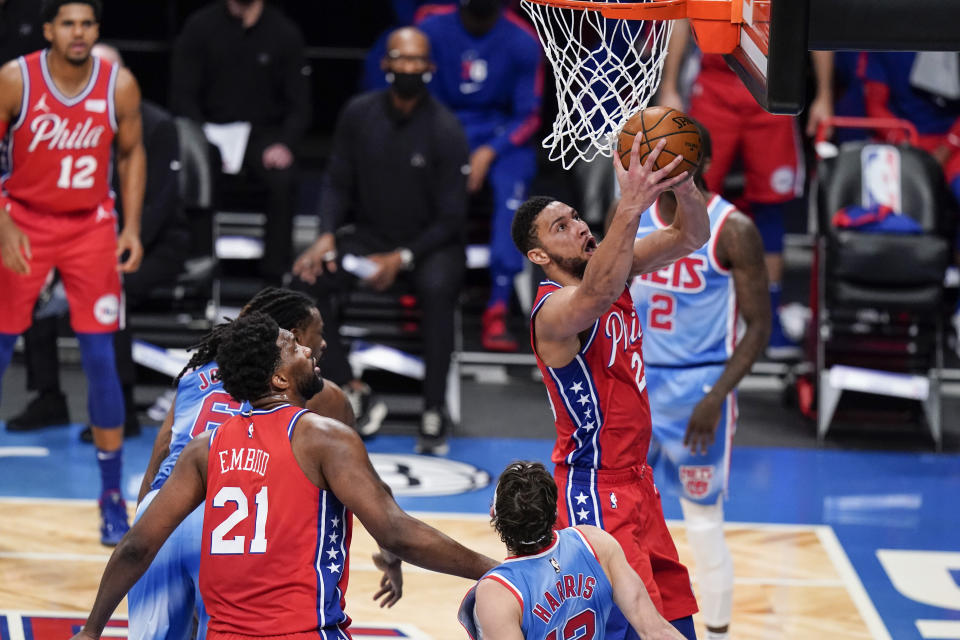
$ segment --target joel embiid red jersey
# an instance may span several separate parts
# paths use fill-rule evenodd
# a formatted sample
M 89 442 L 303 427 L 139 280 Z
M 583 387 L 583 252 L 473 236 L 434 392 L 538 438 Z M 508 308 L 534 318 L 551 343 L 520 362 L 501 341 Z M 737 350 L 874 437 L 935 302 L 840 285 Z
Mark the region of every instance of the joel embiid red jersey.
M 327 640 L 349 640 L 349 618 L 345 613 L 345 596 L 348 580 L 348 556 L 352 530 L 352 515 L 330 491 L 319 489 L 305 476 L 292 451 L 291 440 L 299 419 L 307 411 L 287 404 L 270 410 L 245 412 L 226 421 L 212 434 L 207 469 L 207 490 L 204 512 L 200 583 L 202 598 L 211 618 L 208 628 L 211 633 L 266 637 L 288 636 L 296 640 L 297 634 Z
M 47 65 L 47 49 L 18 58 L 23 84 L 23 96 L 19 115 L 10 125 L 7 173 L 1 181 L 3 195 L 19 203 L 28 210 L 49 214 L 87 213 L 101 207 L 108 214 L 113 214 L 113 200 L 110 187 L 112 143 L 117 129 L 117 120 L 114 96 L 119 66 L 92 55 L 92 70 L 88 83 L 80 93 L 73 97 L 65 97 L 55 85 Z
M 652 430 L 642 353 L 642 331 L 629 290 L 625 285 L 623 292 L 606 313 L 600 316 L 591 327 L 581 334 L 582 347 L 572 361 L 564 367 L 554 368 L 546 366 L 537 353 L 537 363 L 547 388 L 555 419 L 557 439 L 552 456 L 552 462 L 580 468 L 603 469 L 626 469 L 645 463 Z M 531 337 L 536 354 L 534 331 L 536 314 L 551 294 L 563 287 L 554 281 L 542 281 L 539 287 L 531 316 Z

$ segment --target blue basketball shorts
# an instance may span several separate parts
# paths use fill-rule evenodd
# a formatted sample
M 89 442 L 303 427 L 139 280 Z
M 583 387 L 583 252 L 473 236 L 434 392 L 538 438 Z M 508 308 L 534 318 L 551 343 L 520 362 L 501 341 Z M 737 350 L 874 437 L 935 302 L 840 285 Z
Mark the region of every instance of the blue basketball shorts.
M 653 435 L 647 462 L 654 467 L 660 466 L 667 480 L 664 490 L 699 504 L 714 504 L 721 495 L 726 495 L 732 439 L 735 431 L 737 414 L 736 393 L 730 393 L 725 400 L 713 443 L 705 454 L 693 454 L 683 443 L 689 420 L 695 406 L 712 387 L 723 371 L 724 364 L 686 368 L 673 368 L 646 366 L 645 370 L 653 427 Z

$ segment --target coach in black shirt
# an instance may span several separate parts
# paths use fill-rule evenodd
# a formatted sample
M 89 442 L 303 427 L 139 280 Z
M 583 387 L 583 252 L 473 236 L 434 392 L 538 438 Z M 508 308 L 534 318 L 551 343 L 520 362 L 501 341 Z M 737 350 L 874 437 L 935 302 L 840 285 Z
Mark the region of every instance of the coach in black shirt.
M 344 273 L 337 260 L 345 254 L 366 255 L 376 266 L 376 272 L 362 279 L 365 285 L 377 290 L 388 290 L 400 276 L 411 280 L 423 311 L 422 329 L 425 346 L 425 408 L 418 451 L 442 454 L 448 449 L 445 440 L 448 419 L 444 407 L 446 379 L 454 343 L 454 311 L 465 268 L 464 240 L 467 201 L 466 184 L 469 145 L 456 116 L 427 93 L 425 85 L 433 68 L 427 37 L 416 28 L 401 28 L 390 35 L 382 66 L 391 85 L 387 90 L 368 92 L 355 97 L 344 107 L 336 126 L 334 143 L 322 192 L 319 239 L 295 261 L 293 272 L 307 283 L 316 283 L 314 290 L 327 327 L 328 348 L 323 361 L 325 375 L 350 389 L 362 384 L 352 378 L 343 347 L 338 340 L 336 314 L 329 307 L 331 291 L 357 285 L 357 279 Z
M 263 276 L 276 281 L 289 267 L 295 192 L 294 151 L 310 122 L 308 68 L 304 60 L 304 42 L 298 27 L 278 9 L 262 0 L 220 0 L 192 14 L 172 49 L 171 107 L 175 113 L 202 123 L 250 122 L 252 127 L 243 164 L 244 170 L 266 186 L 269 194 L 264 258 L 262 264 Z

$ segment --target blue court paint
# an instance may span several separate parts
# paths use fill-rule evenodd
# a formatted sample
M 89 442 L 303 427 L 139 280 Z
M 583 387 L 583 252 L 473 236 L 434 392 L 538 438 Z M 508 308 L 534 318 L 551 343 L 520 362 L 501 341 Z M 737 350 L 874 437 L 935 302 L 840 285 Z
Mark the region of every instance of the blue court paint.
M 830 525 L 892 638 L 920 638 L 917 620 L 950 621 L 960 624 L 960 559 L 960 520 L 960 455 L 833 451 L 826 450 L 734 447 L 731 464 L 730 497 L 726 505 L 727 521 L 742 522 Z M 0 497 L 71 498 L 96 499 L 100 483 L 91 445 L 79 442 L 80 424 L 22 433 L 0 432 Z M 451 441 L 450 459 L 469 463 L 490 474 L 490 486 L 457 495 L 433 497 L 397 497 L 402 507 L 408 510 L 487 514 L 493 495 L 493 482 L 507 463 L 521 458 L 549 462 L 552 440 L 457 438 Z M 124 484 L 130 500 L 132 483 L 147 465 L 156 427 L 147 427 L 141 436 L 124 442 Z M 956 589 L 957 605 L 933 606 L 912 598 L 937 576 Z M 881 550 L 921 554 L 908 564 L 908 574 L 897 576 L 905 593 L 901 592 L 878 557 Z M 413 436 L 377 436 L 366 445 L 372 453 L 410 454 L 413 450 Z M 49 457 L 4 457 L 4 447 L 48 447 Z M 681 519 L 677 498 L 664 494 L 663 509 L 667 519 Z

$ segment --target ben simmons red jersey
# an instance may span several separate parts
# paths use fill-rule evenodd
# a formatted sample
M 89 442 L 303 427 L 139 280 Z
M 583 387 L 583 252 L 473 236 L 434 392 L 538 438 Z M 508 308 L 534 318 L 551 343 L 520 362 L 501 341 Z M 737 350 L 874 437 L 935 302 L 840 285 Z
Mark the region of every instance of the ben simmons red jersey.
M 537 363 L 545 382 L 553 411 L 558 436 L 552 455 L 552 462 L 573 467 L 596 469 L 626 469 L 645 463 L 652 428 L 641 349 L 642 331 L 629 290 L 625 285 L 623 292 L 607 312 L 600 316 L 585 334 L 582 347 L 569 365 L 558 368 L 547 367 L 537 354 Z M 539 287 L 531 318 L 531 339 L 534 340 L 535 317 L 544 302 L 563 286 L 553 281 L 542 281 Z
M 306 410 L 286 405 L 271 410 L 246 412 L 225 421 L 212 435 L 207 470 L 207 494 L 204 513 L 200 584 L 201 594 L 211 618 L 207 637 L 228 634 L 269 637 L 303 634 L 326 640 L 349 639 L 349 617 L 344 613 L 348 574 L 348 556 L 352 530 L 352 515 L 330 491 L 320 490 L 306 478 L 294 456 L 290 442 L 297 422 Z
M 23 82 L 23 95 L 19 117 L 10 126 L 8 157 L 8 174 L 2 178 L 2 193 L 28 210 L 48 214 L 62 214 L 97 210 L 99 206 L 108 214 L 113 214 L 113 200 L 110 187 L 111 167 L 111 150 L 117 124 L 114 96 L 119 66 L 92 56 L 92 71 L 86 87 L 76 96 L 68 98 L 57 89 L 47 67 L 47 51 L 43 50 L 18 58 Z

